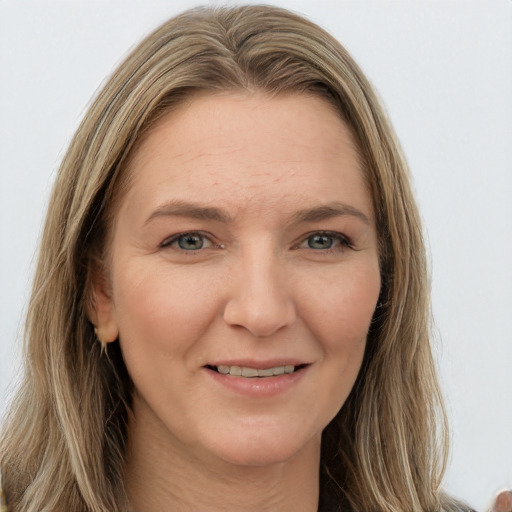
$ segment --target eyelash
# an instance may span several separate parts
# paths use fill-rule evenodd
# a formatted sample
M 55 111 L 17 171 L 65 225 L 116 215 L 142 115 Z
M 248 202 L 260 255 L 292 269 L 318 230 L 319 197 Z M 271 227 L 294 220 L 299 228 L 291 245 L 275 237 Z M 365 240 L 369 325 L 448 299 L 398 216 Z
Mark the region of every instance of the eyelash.
M 325 231 L 314 231 L 301 238 L 300 242 L 294 245 L 291 249 L 296 250 L 303 248 L 309 249 L 315 252 L 325 254 L 332 254 L 342 252 L 346 249 L 354 249 L 352 242 L 347 236 L 339 232 Z M 219 249 L 225 247 L 220 244 L 215 244 L 209 235 L 199 231 L 192 231 L 175 234 L 171 237 L 166 239 L 159 246 L 163 249 L 171 247 L 181 239 L 188 236 L 200 238 L 203 242 L 207 240 L 211 243 L 211 247 Z M 321 248 L 317 249 L 310 247 L 300 247 L 304 244 L 309 242 L 315 236 L 333 238 L 333 246 L 323 249 Z M 187 250 L 179 247 L 174 247 L 178 252 L 191 254 L 200 252 L 203 248 Z

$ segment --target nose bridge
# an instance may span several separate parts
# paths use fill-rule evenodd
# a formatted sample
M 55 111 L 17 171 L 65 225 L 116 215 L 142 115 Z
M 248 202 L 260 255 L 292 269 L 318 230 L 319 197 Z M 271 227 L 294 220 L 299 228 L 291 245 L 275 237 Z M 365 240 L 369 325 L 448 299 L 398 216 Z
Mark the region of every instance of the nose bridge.
M 292 323 L 295 318 L 295 306 L 290 288 L 285 263 L 271 249 L 264 251 L 260 250 L 248 251 L 241 256 L 233 272 L 234 283 L 224 311 L 224 319 L 230 325 L 244 327 L 255 336 L 260 337 L 270 336 L 283 327 Z

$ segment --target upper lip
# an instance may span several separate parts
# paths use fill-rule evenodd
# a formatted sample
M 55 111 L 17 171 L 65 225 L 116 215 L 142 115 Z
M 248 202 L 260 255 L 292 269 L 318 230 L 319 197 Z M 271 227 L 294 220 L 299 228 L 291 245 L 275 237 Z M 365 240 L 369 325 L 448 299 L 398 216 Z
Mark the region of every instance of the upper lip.
M 213 366 L 217 367 L 222 365 L 227 366 L 233 366 L 246 367 L 258 369 L 265 369 L 288 365 L 297 366 L 310 364 L 308 361 L 296 358 L 277 358 L 275 359 L 258 360 L 250 359 L 220 359 L 206 364 L 205 366 Z

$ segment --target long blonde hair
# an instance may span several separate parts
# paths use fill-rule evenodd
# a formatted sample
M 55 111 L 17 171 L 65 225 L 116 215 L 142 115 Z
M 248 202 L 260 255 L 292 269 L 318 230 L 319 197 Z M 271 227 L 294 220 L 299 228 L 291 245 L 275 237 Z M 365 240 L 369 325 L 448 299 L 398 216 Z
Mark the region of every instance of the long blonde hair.
M 0 447 L 1 464 L 12 509 L 20 512 L 62 510 L 97 512 L 123 510 L 126 504 L 123 483 L 123 460 L 132 386 L 118 344 L 114 343 L 104 356 L 86 315 L 91 270 L 101 263 L 116 198 L 127 184 L 123 171 L 130 155 L 155 121 L 195 91 L 255 90 L 272 94 L 305 92 L 319 95 L 333 104 L 356 138 L 376 214 L 383 288 L 370 330 L 364 362 L 353 391 L 335 419 L 325 430 L 322 443 L 321 493 L 329 492 L 356 511 L 436 511 L 452 507 L 439 490 L 446 460 L 447 440 L 446 421 L 430 346 L 429 290 L 421 223 L 410 186 L 408 170 L 392 128 L 367 79 L 343 47 L 320 27 L 283 9 L 265 6 L 193 9 L 165 23 L 139 45 L 118 68 L 88 110 L 65 155 L 51 196 L 26 323 L 25 376 L 3 432 Z

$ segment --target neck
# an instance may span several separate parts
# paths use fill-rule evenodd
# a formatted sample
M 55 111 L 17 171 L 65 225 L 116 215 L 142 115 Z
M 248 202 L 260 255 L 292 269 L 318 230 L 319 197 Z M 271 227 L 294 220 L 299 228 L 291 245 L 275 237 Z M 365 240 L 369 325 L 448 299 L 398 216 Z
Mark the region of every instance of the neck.
M 125 477 L 125 483 L 131 511 L 136 512 L 178 512 L 195 511 L 210 512 L 222 510 L 243 510 L 247 512 L 268 512 L 278 510 L 292 510 L 298 512 L 316 512 L 318 507 L 320 439 L 314 439 L 288 460 L 266 465 L 256 466 L 234 464 L 197 452 L 192 452 L 182 447 L 173 439 L 155 435 L 155 428 L 147 422 L 137 422 L 132 416 L 129 426 L 129 441 Z

